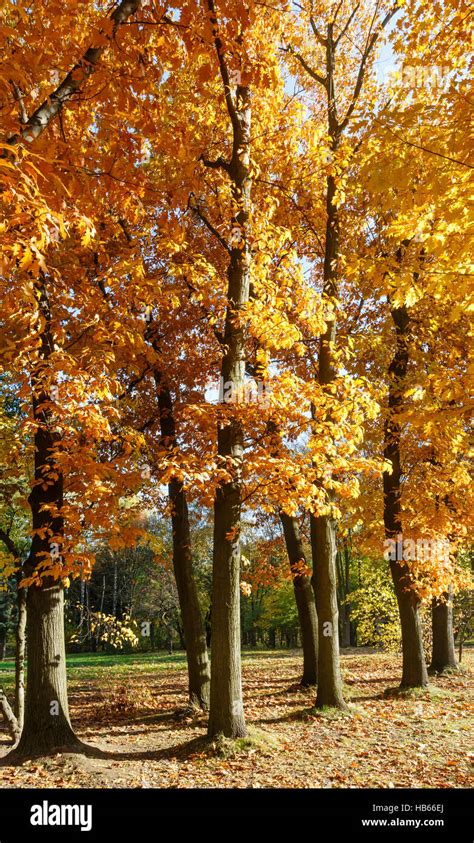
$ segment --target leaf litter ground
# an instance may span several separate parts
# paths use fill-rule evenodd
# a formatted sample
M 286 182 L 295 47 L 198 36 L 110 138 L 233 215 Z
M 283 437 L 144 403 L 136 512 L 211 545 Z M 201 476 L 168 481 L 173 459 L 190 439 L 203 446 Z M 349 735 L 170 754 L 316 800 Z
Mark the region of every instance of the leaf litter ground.
M 295 652 L 255 652 L 243 654 L 243 672 L 246 715 L 252 739 L 235 747 L 228 745 L 207 747 L 204 741 L 206 717 L 186 709 L 186 672 L 183 656 L 114 657 L 82 656 L 70 670 L 70 699 L 73 724 L 81 739 L 99 750 L 98 756 L 64 754 L 28 761 L 19 766 L 0 767 L 1 787 L 166 787 L 282 787 L 295 788 L 318 787 L 429 787 L 452 788 L 469 787 L 472 781 L 469 748 L 473 720 L 472 669 L 474 653 L 466 652 L 461 673 L 431 678 L 430 692 L 404 695 L 389 693 L 400 679 L 400 659 L 396 656 L 361 650 L 344 651 L 342 663 L 347 698 L 351 708 L 349 716 L 332 711 L 314 712 L 314 689 L 303 690 L 298 683 L 301 655 Z M 0 731 L 0 756 L 6 756 L 10 743 L 5 730 Z

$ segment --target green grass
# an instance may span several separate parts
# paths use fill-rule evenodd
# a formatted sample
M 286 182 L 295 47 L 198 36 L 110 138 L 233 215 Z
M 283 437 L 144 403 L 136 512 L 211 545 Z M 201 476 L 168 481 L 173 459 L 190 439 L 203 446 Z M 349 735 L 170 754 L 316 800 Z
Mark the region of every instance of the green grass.
M 84 681 L 100 679 L 112 674 L 117 677 L 140 673 L 151 673 L 171 668 L 175 670 L 186 670 L 186 656 L 184 652 L 170 654 L 159 652 L 152 653 L 130 653 L 122 654 L 100 653 L 80 653 L 67 655 L 67 670 L 69 679 L 74 685 L 75 681 Z M 0 661 L 0 684 L 7 693 L 12 692 L 14 685 L 14 678 L 15 664 L 13 659 Z
M 111 674 L 118 677 L 132 674 L 154 672 L 168 669 L 179 670 L 186 670 L 186 655 L 184 651 L 180 651 L 170 654 L 162 652 L 115 653 L 76 653 L 67 655 L 67 666 L 68 676 L 71 682 L 93 680 L 103 678 Z M 258 662 L 263 658 L 267 659 L 290 658 L 295 654 L 289 651 L 271 651 L 249 650 L 242 654 L 244 660 L 250 662 Z M 15 664 L 13 659 L 8 659 L 0 662 L 0 684 L 7 693 L 13 689 Z
M 173 666 L 176 670 L 186 666 L 186 655 L 184 651 L 180 651 L 170 654 L 159 651 L 157 652 L 110 653 L 76 653 L 67 655 L 67 664 L 69 670 L 111 667 L 123 668 L 133 666 L 137 664 L 150 665 L 166 667 Z M 282 650 L 269 651 L 253 650 L 246 650 L 242 654 L 243 659 L 250 661 L 264 659 L 294 658 L 294 651 Z M 5 672 L 7 673 L 14 670 L 14 658 L 0 661 L 0 673 Z

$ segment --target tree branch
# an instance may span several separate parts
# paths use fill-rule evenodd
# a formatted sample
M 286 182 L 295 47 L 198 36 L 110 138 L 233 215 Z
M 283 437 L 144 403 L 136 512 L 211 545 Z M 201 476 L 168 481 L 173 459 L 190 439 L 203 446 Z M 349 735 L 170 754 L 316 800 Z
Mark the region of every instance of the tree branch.
M 1 540 L 13 557 L 14 556 L 15 560 L 20 560 L 20 553 L 9 533 L 0 528 L 0 542 Z
M 222 169 L 228 173 L 229 173 L 230 166 L 228 162 L 220 155 L 216 160 L 213 161 L 205 158 L 204 155 L 201 155 L 199 160 L 207 167 L 213 169 Z
M 326 49 L 327 43 L 327 42 L 325 38 L 321 35 L 317 28 L 313 17 L 311 15 L 310 17 L 310 22 L 311 28 L 316 39 L 320 44 L 322 46 Z
M 197 203 L 191 202 L 195 198 L 191 193 L 188 203 L 188 208 L 193 211 L 210 232 L 220 243 L 230 256 L 231 254 L 231 249 L 224 238 L 202 212 Z
M 22 127 L 20 132 L 10 137 L 7 142 L 11 147 L 23 141 L 32 142 L 40 136 L 58 114 L 62 108 L 80 88 L 92 73 L 105 51 L 105 46 L 97 47 L 91 46 L 69 72 L 60 84 L 36 110 Z M 140 8 L 141 0 L 122 0 L 109 17 L 113 24 L 112 34 L 106 34 L 110 43 L 115 35 L 117 28 Z
M 224 56 L 224 50 L 222 41 L 218 33 L 218 23 L 216 10 L 214 0 L 207 0 L 208 9 L 210 14 L 210 20 L 213 28 L 214 42 L 221 76 L 224 86 L 225 99 L 229 116 L 235 132 L 239 132 L 239 124 L 236 106 L 232 95 L 230 77 L 227 65 Z
M 400 142 L 411 147 L 440 158 L 470 169 L 474 169 L 474 166 L 467 162 L 441 153 L 429 148 L 411 141 L 401 136 L 396 132 L 387 124 L 374 117 L 374 121 L 384 129 L 385 129 Z
M 24 126 L 28 121 L 28 117 L 25 106 L 24 101 L 24 96 L 17 84 L 13 81 L 10 81 L 13 89 L 15 101 L 18 103 L 20 116 L 20 121 Z
M 319 74 L 309 65 L 301 54 L 297 53 L 291 45 L 281 50 L 289 53 L 295 57 L 310 76 L 324 87 L 327 88 L 327 77 L 324 77 Z

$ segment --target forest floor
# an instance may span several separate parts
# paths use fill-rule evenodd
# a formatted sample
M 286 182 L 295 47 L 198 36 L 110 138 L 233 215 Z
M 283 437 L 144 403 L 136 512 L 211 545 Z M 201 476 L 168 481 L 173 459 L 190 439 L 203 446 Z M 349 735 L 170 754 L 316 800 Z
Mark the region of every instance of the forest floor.
M 364 650 L 346 650 L 342 656 L 343 675 L 351 713 L 314 712 L 314 689 L 302 690 L 298 683 L 302 655 L 298 652 L 268 651 L 243 653 L 244 706 L 252 740 L 240 742 L 237 751 L 226 745 L 207 748 L 204 741 L 206 717 L 186 711 L 186 673 L 184 655 L 143 654 L 118 656 L 84 655 L 68 657 L 72 721 L 81 739 L 100 750 L 96 756 L 64 754 L 25 762 L 20 766 L 0 766 L 0 787 L 181 787 L 337 787 L 435 787 L 450 788 L 469 787 L 473 753 L 468 752 L 474 717 L 473 683 L 474 651 L 464 653 L 462 673 L 432 678 L 429 692 L 407 696 L 383 695 L 387 688 L 394 688 L 400 680 L 400 658 Z M 0 684 L 11 689 L 12 665 L 0 662 Z M 3 729 L 0 733 L 0 756 L 6 756 L 11 742 Z

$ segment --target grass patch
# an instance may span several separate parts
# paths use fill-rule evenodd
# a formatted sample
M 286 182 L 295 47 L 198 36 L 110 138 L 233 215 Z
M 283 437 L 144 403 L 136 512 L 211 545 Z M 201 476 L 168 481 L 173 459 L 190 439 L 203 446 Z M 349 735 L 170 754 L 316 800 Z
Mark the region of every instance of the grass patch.
M 213 756 L 225 759 L 230 759 L 242 754 L 247 754 L 257 752 L 261 753 L 265 755 L 273 751 L 279 747 L 279 743 L 276 738 L 264 731 L 253 727 L 249 727 L 247 736 L 233 739 L 227 738 L 223 735 L 218 736 L 211 741 L 207 740 L 207 754 Z
M 454 694 L 451 691 L 431 684 L 425 687 L 416 687 L 410 688 L 398 686 L 386 688 L 383 693 L 383 697 L 388 698 L 415 699 L 428 697 L 435 700 L 439 698 L 445 698 L 450 697 Z
M 308 713 L 313 717 L 324 718 L 330 720 L 336 720 L 342 718 L 351 718 L 353 714 L 352 708 L 341 709 L 334 706 L 324 706 L 320 707 L 314 707 L 310 709 Z

